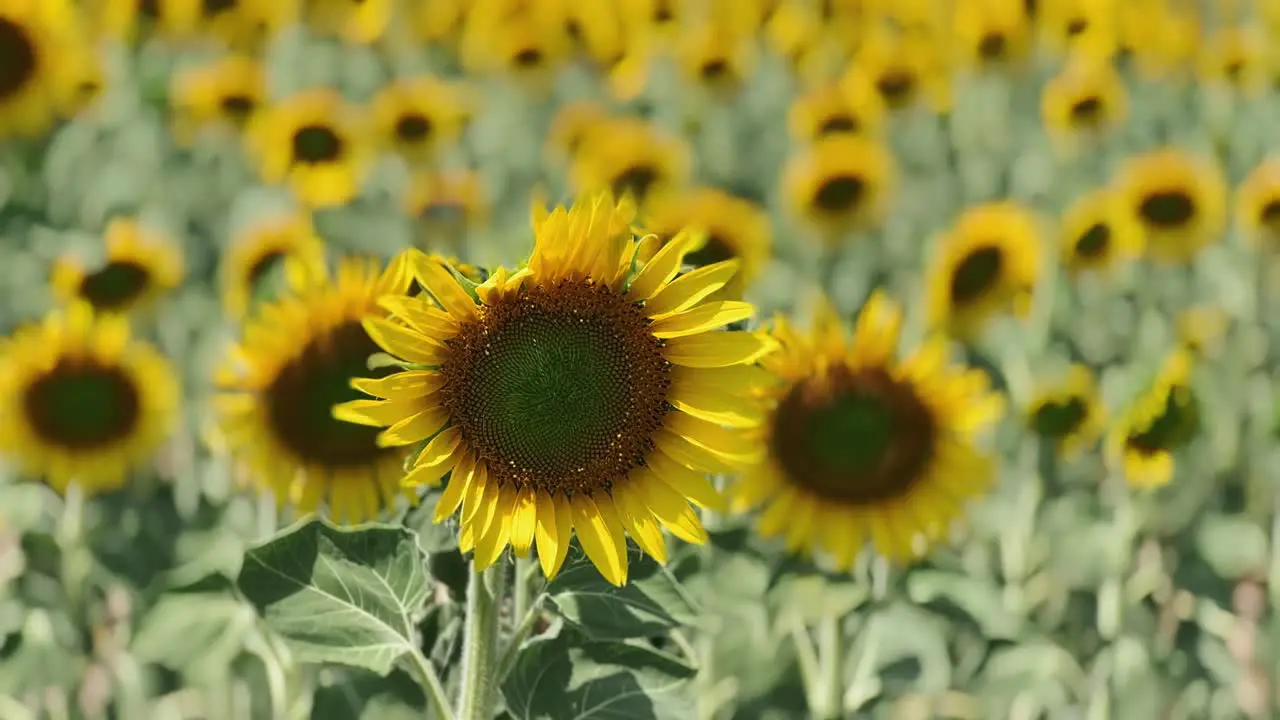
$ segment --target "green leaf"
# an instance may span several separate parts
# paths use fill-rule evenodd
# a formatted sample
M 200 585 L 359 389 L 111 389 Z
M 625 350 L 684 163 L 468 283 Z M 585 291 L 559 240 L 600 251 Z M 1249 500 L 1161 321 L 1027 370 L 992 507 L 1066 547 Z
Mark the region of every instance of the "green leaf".
M 255 617 L 252 608 L 232 597 L 207 593 L 177 594 L 164 595 L 144 618 L 131 644 L 132 653 L 139 661 L 159 665 L 189 676 L 209 677 L 222 670 L 242 651 L 246 634 L 253 629 Z
M 244 595 L 257 607 L 269 628 L 287 640 L 301 662 L 334 663 L 360 667 L 385 676 L 400 657 L 416 651 L 414 627 L 428 597 L 429 585 L 424 566 L 426 558 L 412 533 L 403 527 L 372 523 L 351 528 L 338 528 L 319 518 L 299 522 L 265 543 L 248 550 L 237 583 Z
M 374 720 L 416 720 L 424 717 L 425 696 L 414 680 L 404 672 L 396 671 L 384 678 L 361 671 L 338 672 L 334 669 L 326 671 L 322 676 L 322 686 L 316 690 L 310 718 L 314 720 L 351 720 L 356 718 Z
M 621 588 L 614 587 L 604 579 L 578 546 L 574 545 L 562 570 L 548 586 L 547 591 L 552 607 L 567 621 L 593 640 L 622 639 L 662 635 L 672 629 L 693 623 L 698 615 L 693 601 L 671 574 L 634 546 L 629 544 L 629 583 Z
M 695 717 L 694 705 L 686 690 L 687 680 L 695 674 L 695 669 L 676 658 L 636 642 L 589 640 L 567 626 L 535 640 L 523 650 L 501 688 L 510 715 L 517 720 L 652 720 Z

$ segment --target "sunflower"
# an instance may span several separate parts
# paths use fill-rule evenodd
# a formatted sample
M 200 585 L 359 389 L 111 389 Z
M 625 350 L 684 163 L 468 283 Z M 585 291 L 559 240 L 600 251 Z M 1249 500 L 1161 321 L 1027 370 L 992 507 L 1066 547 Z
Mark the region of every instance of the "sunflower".
M 275 272 L 282 269 L 286 260 L 294 261 L 311 276 L 323 274 L 325 266 L 324 244 L 316 234 L 309 218 L 301 214 L 286 214 L 267 218 L 252 225 L 233 239 L 219 268 L 223 310 L 238 320 L 249 313 L 262 284 Z
M 85 16 L 95 30 L 117 39 L 132 40 L 147 35 L 169 38 L 189 38 L 197 29 L 201 16 L 201 0 L 87 0 L 84 4 Z
M 457 142 L 472 114 L 471 100 L 462 87 L 430 76 L 420 76 L 398 80 L 383 88 L 374 99 L 372 112 L 375 129 L 385 146 L 393 150 L 410 163 L 421 164 L 433 159 L 439 151 Z
M 260 117 L 250 127 L 247 137 L 249 150 L 257 158 L 263 179 L 271 183 L 287 183 L 302 202 L 313 207 L 335 206 L 345 204 L 357 195 L 371 156 L 371 149 L 363 118 L 333 90 L 313 90 L 299 93 L 264 109 Z
M 609 110 L 598 102 L 590 100 L 581 100 L 561 105 L 552 120 L 547 137 L 544 153 L 551 164 L 559 166 L 572 162 L 579 150 L 586 135 L 596 127 L 604 124 L 610 117 Z
M 793 138 L 804 143 L 813 142 L 829 136 L 843 134 L 863 134 L 875 137 L 882 135 L 885 125 L 886 108 L 883 100 L 872 85 L 860 76 L 854 76 L 841 83 L 831 83 L 817 86 L 796 98 L 789 109 L 788 126 Z
M 1224 308 L 1214 305 L 1197 305 L 1182 310 L 1176 318 L 1175 327 L 1179 345 L 1195 358 L 1213 355 L 1221 346 L 1223 340 L 1229 332 L 1232 324 L 1232 317 Z
M 624 52 L 627 40 L 623 33 L 622 23 L 617 5 L 613 3 L 582 3 L 569 1 L 563 3 L 563 27 L 570 46 L 578 55 L 589 59 L 598 66 L 607 67 L 619 58 Z
M 922 102 L 937 113 L 950 108 L 950 76 L 946 69 L 935 39 L 926 34 L 901 32 L 878 27 L 871 31 L 853 58 L 844 76 L 847 82 L 869 83 L 876 88 L 889 110 L 901 110 Z
M 1151 386 L 1141 395 L 1108 435 L 1106 449 L 1111 462 L 1122 468 L 1126 479 L 1130 484 L 1146 488 L 1165 485 L 1172 480 L 1176 453 L 1193 440 L 1200 428 L 1199 402 L 1191 385 L 1192 357 L 1185 349 L 1177 349 L 1169 356 Z
M 1142 230 L 1126 211 L 1118 195 L 1108 188 L 1090 191 L 1074 201 L 1061 216 L 1060 235 L 1062 246 L 1062 262 L 1069 273 L 1104 270 L 1139 257 L 1142 250 Z
M 563 12 L 552 3 L 520 4 L 505 0 L 477 4 L 470 12 L 462 34 L 461 59 L 464 68 L 473 73 L 512 77 L 528 88 L 540 91 L 545 89 L 572 52 L 570 41 L 563 31 Z
M 1118 30 L 1113 0 L 1044 0 L 1037 21 L 1042 46 L 1055 55 L 1081 57 L 1096 61 L 1109 60 L 1118 49 Z
M 954 37 L 958 45 L 961 64 L 982 69 L 1005 69 L 1016 66 L 1025 61 L 1031 50 L 1032 35 L 1029 20 L 1020 0 L 968 0 L 956 3 L 954 10 Z
M 302 9 L 302 0 L 202 0 L 204 22 L 209 33 L 221 38 L 229 47 L 241 51 L 251 51 L 258 50 L 281 30 L 299 21 Z
M 308 0 L 306 18 L 309 25 L 314 30 L 341 38 L 347 42 L 358 45 L 370 45 L 376 43 L 385 33 L 391 20 L 395 3 L 391 0 Z
M 434 515 L 438 522 L 461 510 L 460 546 L 474 552 L 477 569 L 491 565 L 508 545 L 521 557 L 535 545 L 544 573 L 551 578 L 559 570 L 574 529 L 588 557 L 611 583 L 623 585 L 627 577 L 626 534 L 659 562 L 667 559 L 661 526 L 692 543 L 707 538 L 688 501 L 715 506 L 719 497 L 704 473 L 727 472 L 759 456 L 744 429 L 758 422 L 758 407 L 750 400 L 752 364 L 772 347 L 767 339 L 752 332 L 715 330 L 752 314 L 747 303 L 703 301 L 730 280 L 739 263 L 730 259 L 673 278 L 697 239 L 689 232 L 676 237 L 646 263 L 635 261 L 637 245 L 629 229 L 635 211 L 604 193 L 567 209 L 534 205 L 535 248 L 527 265 L 513 274 L 500 269 L 478 288 L 461 282 L 446 266 L 416 251 L 408 251 L 415 275 L 444 310 L 420 299 L 382 301 L 397 320 L 368 319 L 365 327 L 387 352 L 413 365 L 386 380 L 362 386 L 377 399 L 355 401 L 334 410 L 344 420 L 387 428 L 380 437 L 385 445 L 424 445 L 404 482 L 408 486 L 436 485 L 450 475 Z
M 673 42 L 688 14 L 689 0 L 617 0 L 617 5 L 624 34 L 630 37 L 641 37 L 653 39 L 663 45 Z
M 1237 189 L 1235 210 L 1237 223 L 1249 240 L 1272 249 L 1280 249 L 1280 156 L 1273 156 L 1265 159 L 1250 172 Z
M 367 258 L 348 258 L 340 264 L 335 278 L 292 274 L 295 292 L 266 305 L 246 324 L 241 340 L 218 373 L 219 394 L 213 401 L 220 431 L 218 437 L 263 491 L 308 513 L 325 503 L 336 520 L 355 523 L 374 518 L 401 494 L 412 501 L 414 496 L 400 491 L 398 481 L 403 472 L 404 450 L 381 442 L 376 431 L 333 419 L 332 406 L 360 396 L 353 388 L 382 387 L 391 368 L 370 369 L 368 359 L 379 351 L 362 326 L 363 317 L 378 313 L 378 298 L 407 293 L 410 281 L 404 262 L 394 261 L 379 273 L 379 261 Z
M 212 123 L 224 123 L 240 132 L 249 124 L 266 100 L 266 75 L 263 66 L 253 58 L 232 55 L 221 58 L 207 65 L 191 68 L 173 75 L 171 97 L 174 114 L 173 133 L 182 144 L 189 144 L 200 127 Z
M 470 233 L 484 226 L 489 216 L 488 199 L 476 172 L 427 172 L 414 174 L 403 197 L 404 212 L 415 222 L 417 248 L 428 250 L 444 247 L 455 251 L 461 248 Z
M 433 44 L 454 45 L 466 20 L 470 3 L 466 0 L 436 0 L 432 2 L 410 3 L 401 7 L 407 15 L 406 20 L 415 37 L 424 42 Z
M 55 3 L 46 4 L 45 0 L 6 0 L 0 7 L 0 141 L 9 136 L 34 136 L 43 133 L 52 123 L 61 98 L 66 98 L 75 77 L 74 68 L 68 67 L 68 58 L 78 57 L 67 27 L 70 20 L 53 12 Z
M 1209 35 L 1199 52 L 1198 69 L 1201 82 L 1209 84 L 1222 84 L 1250 95 L 1256 95 L 1266 91 L 1272 73 L 1268 65 L 1269 39 L 1265 32 L 1258 28 L 1244 26 L 1223 27 Z
M 684 228 L 694 228 L 705 234 L 705 240 L 683 258 L 686 264 L 699 268 L 734 258 L 740 262 L 740 269 L 714 299 L 739 300 L 769 259 L 771 247 L 771 226 L 769 216 L 762 208 L 749 201 L 711 187 L 700 187 L 693 189 L 661 194 L 653 199 L 644 216 L 642 225 L 647 233 L 652 233 L 665 240 L 676 237 Z
M 666 187 L 680 186 L 688 181 L 690 172 L 690 151 L 683 141 L 638 118 L 620 117 L 601 122 L 583 137 L 570 170 L 571 185 L 581 194 L 609 190 L 616 196 L 630 194 L 641 205 L 650 192 Z
M 168 435 L 178 408 L 179 386 L 169 362 L 150 345 L 131 339 L 127 322 L 120 316 L 96 316 L 87 304 L 77 303 L 50 315 L 42 323 L 26 326 L 0 344 L 0 450 L 17 461 L 26 473 L 42 477 L 61 493 L 74 481 L 88 492 L 118 489 L 125 483 L 130 471 L 148 460 Z
M 783 2 L 771 16 L 764 29 L 764 42 L 778 56 L 785 59 L 796 75 L 804 82 L 826 82 L 831 71 L 839 67 L 838 51 L 826 40 L 818 13 L 805 4 L 798 2 Z
M 1211 160 L 1195 156 L 1174 148 L 1166 147 L 1131 157 L 1122 166 L 1116 187 L 1125 201 L 1125 209 L 1143 229 L 1148 256 L 1157 261 L 1169 263 L 1189 262 L 1204 246 L 1219 241 L 1225 222 L 1226 187 L 1218 166 Z
M 92 47 L 84 47 L 77 50 L 69 50 L 64 58 L 66 78 L 56 90 L 56 110 L 60 116 L 69 118 L 93 109 L 106 90 L 109 80 L 104 64 L 96 49 Z
M 1071 151 L 1078 140 L 1099 137 L 1123 125 L 1127 118 L 1127 92 L 1123 81 L 1110 61 L 1096 61 L 1081 57 L 1070 61 L 1046 83 L 1041 95 L 1041 114 L 1045 128 L 1062 149 Z
M 886 211 L 893 192 L 896 173 L 893 156 L 881 142 L 865 137 L 845 134 L 826 137 L 799 152 L 788 161 L 783 174 L 784 191 L 793 212 L 802 218 L 829 241 L 838 241 L 846 231 L 863 229 L 877 225 Z
M 1071 365 L 1062 381 L 1041 389 L 1027 411 L 1026 424 L 1037 436 L 1052 443 L 1062 456 L 1072 456 L 1087 448 L 1099 438 L 1105 426 L 1105 416 L 1099 400 L 1096 381 L 1090 369 L 1082 365 Z
M 978 333 L 991 316 L 1011 309 L 1020 314 L 1025 313 L 1040 274 L 1042 241 L 1035 217 L 1023 208 L 1010 202 L 996 202 L 974 206 L 965 211 L 940 241 L 928 275 L 928 304 L 931 322 L 960 337 L 970 337 Z
M 1134 0 L 1130 2 L 1118 2 L 1115 9 L 1118 14 L 1121 46 L 1128 50 L 1140 75 L 1149 80 L 1160 80 L 1182 75 L 1191 65 L 1200 44 L 1200 25 L 1193 9 L 1176 5 L 1165 0 Z
M 993 481 L 993 459 L 975 447 L 976 434 L 1002 414 L 1003 399 L 991 391 L 984 372 L 948 365 L 946 342 L 934 337 L 901 361 L 897 357 L 902 315 L 899 307 L 877 291 L 862 309 L 850 340 L 831 307 L 822 305 L 811 333 L 801 333 L 779 318 L 772 332 L 782 350 L 765 358 L 764 365 L 779 381 L 767 394 L 767 419 L 761 441 L 768 459 L 746 473 L 730 492 L 738 510 L 765 505 L 758 524 L 762 536 L 783 537 L 789 550 L 826 554 L 841 569 L 849 569 L 868 538 L 878 553 L 893 561 L 907 561 L 941 538 L 966 499 L 982 493 Z
M 679 34 L 676 50 L 678 65 L 687 82 L 715 95 L 726 96 L 736 93 L 753 74 L 755 65 L 754 40 L 752 36 L 733 31 L 732 26 L 709 20 L 690 25 Z
M 64 255 L 55 262 L 51 272 L 51 285 L 54 295 L 63 302 L 85 301 L 98 313 L 116 313 L 125 314 L 145 309 L 160 296 L 178 286 L 183 276 L 183 260 L 178 246 L 167 239 L 142 227 L 131 219 L 116 219 L 109 224 L 104 235 L 105 257 L 97 266 L 88 269 L 76 255 Z

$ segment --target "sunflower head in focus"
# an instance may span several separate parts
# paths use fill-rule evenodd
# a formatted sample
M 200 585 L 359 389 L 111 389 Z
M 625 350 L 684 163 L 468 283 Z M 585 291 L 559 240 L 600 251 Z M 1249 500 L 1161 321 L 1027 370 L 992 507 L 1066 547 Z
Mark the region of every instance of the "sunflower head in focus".
M 1249 240 L 1271 250 L 1280 250 L 1280 156 L 1268 158 L 1259 163 L 1240 184 L 1236 191 L 1235 204 L 1236 221 Z
M 1147 255 L 1159 263 L 1189 263 L 1205 246 L 1219 241 L 1224 230 L 1227 192 L 1224 180 L 1215 162 L 1171 147 L 1166 147 L 1131 157 L 1121 167 L 1116 186 L 1125 202 L 1126 210 L 1143 229 Z
M 846 232 L 868 229 L 877 225 L 888 209 L 897 176 L 893 156 L 884 144 L 873 138 L 845 134 L 826 137 L 799 152 L 790 159 L 784 169 L 782 179 L 784 192 L 791 210 L 828 242 L 838 242 Z
M 446 249 L 456 252 L 462 249 L 473 232 L 484 227 L 489 218 L 490 209 L 488 197 L 478 174 L 473 171 L 435 172 L 420 172 L 413 175 L 403 197 L 402 204 L 405 212 L 414 222 L 416 246 L 423 250 Z
M 954 36 L 962 65 L 984 70 L 1004 70 L 1018 67 L 1028 58 L 1032 44 L 1032 34 L 1029 20 L 1020 0 L 968 0 L 956 3 L 954 13 Z
M 1043 0 L 1036 22 L 1041 46 L 1053 54 L 1062 57 L 1085 58 L 1097 61 L 1110 59 L 1118 49 L 1119 35 L 1114 0 Z
M 608 190 L 618 197 L 629 195 L 642 205 L 650 194 L 663 188 L 683 186 L 690 177 L 690 151 L 684 141 L 638 118 L 618 117 L 600 123 L 583 137 L 570 170 L 571 183 L 579 193 L 590 193 Z
M 233 55 L 221 58 L 207 65 L 195 67 L 174 75 L 171 94 L 174 113 L 173 134 L 181 143 L 188 144 L 200 127 L 210 124 L 224 124 L 239 132 L 247 127 L 266 101 L 266 77 L 264 69 L 259 62 L 249 57 Z
M 1137 258 L 1141 254 L 1143 237 L 1140 227 L 1126 210 L 1120 197 L 1111 189 L 1103 188 L 1086 193 L 1070 204 L 1061 217 L 1060 236 L 1062 244 L 1062 263 L 1068 272 L 1075 274 L 1086 271 L 1105 271 Z
M 334 90 L 312 90 L 298 93 L 265 108 L 248 130 L 247 145 L 258 163 L 260 173 L 265 182 L 287 184 L 301 202 L 315 208 L 343 205 L 357 195 L 371 158 L 371 143 L 364 119 Z
M 974 206 L 965 211 L 941 239 L 931 263 L 928 278 L 928 304 L 931 323 L 963 339 L 978 334 L 992 316 L 1012 310 L 1015 314 L 1022 315 L 1027 311 L 1041 271 L 1041 237 L 1036 219 L 1028 210 L 1009 202 L 997 202 Z
M 343 523 L 370 520 L 395 503 L 398 496 L 417 498 L 401 492 L 398 481 L 403 472 L 404 451 L 375 429 L 340 422 L 331 415 L 333 406 L 360 396 L 359 390 L 385 386 L 393 368 L 370 368 L 369 358 L 380 351 L 362 326 L 362 318 L 377 313 L 380 297 L 406 294 L 410 280 L 404 262 L 393 262 L 382 270 L 377 259 L 348 259 L 339 265 L 335 278 L 291 273 L 296 283 L 294 292 L 264 306 L 244 326 L 242 337 L 229 353 L 217 376 L 218 394 L 214 401 L 219 443 L 236 458 L 259 489 L 306 513 L 326 505 L 330 516 Z
M 70 94 L 78 74 L 71 60 L 85 56 L 79 47 L 69 18 L 52 11 L 57 4 L 41 0 L 7 0 L 0 8 L 0 141 L 11 136 L 31 137 L 43 133 L 51 126 L 60 105 Z
M 1132 485 L 1147 488 L 1168 484 L 1173 478 L 1176 453 L 1192 441 L 1200 430 L 1200 411 L 1199 402 L 1192 385 L 1193 360 L 1189 352 L 1180 348 L 1171 354 L 1148 389 L 1138 397 L 1108 435 L 1106 446 L 1107 458 L 1116 466 L 1123 469 L 1126 480 Z
M 1060 148 L 1070 153 L 1083 141 L 1099 138 L 1122 126 L 1128 118 L 1128 99 L 1124 83 L 1110 61 L 1099 61 L 1077 58 L 1066 63 L 1061 70 L 1046 83 L 1041 96 L 1041 115 L 1045 127 Z
M 64 302 L 85 301 L 98 313 L 129 313 L 146 309 L 158 298 L 178 286 L 183 276 L 183 260 L 178 246 L 166 238 L 143 227 L 133 220 L 120 218 L 112 221 L 106 229 L 104 236 L 105 257 L 96 266 L 86 266 L 76 255 L 65 255 L 56 261 L 51 272 L 51 285 L 55 296 Z
M 718 329 L 747 318 L 753 309 L 744 302 L 705 300 L 729 281 L 740 263 L 733 259 L 677 275 L 695 239 L 689 232 L 674 238 L 646 262 L 636 261 L 638 243 L 630 231 L 635 211 L 630 203 L 616 204 L 608 193 L 548 212 L 540 202 L 534 205 L 535 248 L 526 266 L 512 273 L 500 268 L 480 286 L 465 281 L 444 264 L 416 251 L 407 251 L 416 278 L 433 298 L 383 299 L 391 319 L 369 318 L 365 327 L 384 350 L 406 363 L 406 370 L 363 388 L 374 397 L 338 407 L 338 418 L 381 428 L 384 444 L 420 447 L 404 482 L 408 486 L 438 485 L 448 476 L 434 513 L 437 522 L 459 513 L 461 549 L 473 552 L 478 569 L 492 564 L 509 545 L 519 557 L 535 548 L 546 576 L 557 574 L 573 535 L 607 580 L 621 586 L 627 579 L 626 535 L 661 563 L 667 558 L 662 527 L 693 543 L 707 538 L 688 501 L 714 506 L 719 498 L 706 473 L 728 472 L 755 461 L 760 453 L 745 430 L 759 422 L 758 405 L 752 402 L 752 364 L 770 349 L 770 341 L 756 333 Z
M 168 361 L 148 344 L 131 339 L 127 322 L 119 315 L 97 316 L 87 304 L 75 303 L 40 322 L 23 328 L 0 344 L 0 450 L 15 459 L 27 474 L 42 477 L 61 493 L 74 481 L 89 493 L 118 489 L 126 482 L 129 472 L 148 461 L 164 440 L 172 427 L 178 406 L 179 384 Z
M 384 87 L 373 100 L 372 112 L 374 128 L 383 145 L 397 153 L 411 164 L 422 164 L 434 159 L 438 152 L 458 141 L 473 112 L 472 103 L 468 93 L 461 87 L 430 76 L 419 76 L 398 80 Z
M 768 214 L 754 203 L 714 188 L 702 187 L 694 189 L 660 194 L 653 199 L 642 219 L 644 230 L 666 240 L 676 237 L 687 227 L 703 232 L 702 240 L 684 258 L 685 264 L 698 268 L 733 259 L 741 263 L 738 272 L 713 299 L 740 300 L 752 281 L 758 276 L 771 254 L 771 224 Z
M 1261 28 L 1247 26 L 1222 27 L 1210 34 L 1199 50 L 1197 68 L 1201 82 L 1208 84 L 1219 84 L 1248 95 L 1254 96 L 1266 92 L 1274 69 L 1269 67 L 1269 37 Z
M 793 139 L 803 143 L 814 142 L 830 136 L 849 134 L 863 134 L 873 137 L 882 135 L 886 122 L 886 110 L 883 100 L 873 86 L 862 77 L 857 75 L 846 78 L 844 82 L 819 85 L 797 97 L 788 111 L 788 127 Z
M 238 320 L 249 314 L 264 285 L 274 276 L 282 275 L 288 262 L 295 263 L 309 277 L 321 275 L 325 272 L 325 255 L 324 244 L 316 234 L 309 218 L 303 214 L 286 214 L 267 218 L 252 225 L 235 237 L 226 251 L 224 261 L 219 265 L 223 310 Z
M 991 391 L 985 373 L 948 364 L 946 342 L 936 337 L 902 359 L 897 357 L 902 311 L 885 296 L 876 292 L 862 309 L 850 339 L 831 307 L 822 304 L 810 332 L 801 332 L 779 319 L 771 332 L 782 348 L 763 361 L 777 381 L 767 392 L 767 419 L 762 443 L 767 449 L 767 460 L 751 469 L 733 487 L 733 501 L 741 509 L 764 505 L 758 527 L 763 536 L 783 537 L 789 550 L 828 555 L 839 569 L 851 568 L 861 548 L 869 539 L 878 553 L 893 561 L 908 561 L 942 538 L 966 500 L 983 492 L 993 481 L 992 459 L 976 446 L 977 434 L 1001 415 L 1004 401 Z
M 1069 457 L 1089 448 L 1100 436 L 1105 427 L 1105 415 L 1098 397 L 1098 390 L 1093 373 L 1086 365 L 1072 365 L 1061 380 L 1040 390 L 1027 410 L 1026 425 L 1038 437 L 1052 444 L 1062 456 Z
M 370 45 L 376 43 L 386 33 L 395 9 L 394 0 L 307 0 L 305 18 L 310 28 L 316 31 L 338 37 L 349 43 L 360 45 Z

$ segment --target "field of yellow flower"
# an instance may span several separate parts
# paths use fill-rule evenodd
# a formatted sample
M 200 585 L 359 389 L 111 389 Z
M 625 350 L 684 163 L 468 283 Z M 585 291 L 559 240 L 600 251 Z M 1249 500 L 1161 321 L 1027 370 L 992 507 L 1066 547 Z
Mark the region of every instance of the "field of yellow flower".
M 1275 398 L 1280 349 L 1280 0 L 0 0 L 0 720 L 716 720 L 1257 719 L 1280 717 L 1280 428 Z

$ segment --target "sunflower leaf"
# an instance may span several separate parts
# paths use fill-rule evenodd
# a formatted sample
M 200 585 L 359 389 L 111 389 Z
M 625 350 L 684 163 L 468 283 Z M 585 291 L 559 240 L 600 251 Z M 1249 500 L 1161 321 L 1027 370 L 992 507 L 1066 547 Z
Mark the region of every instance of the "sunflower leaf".
M 424 609 L 429 590 L 424 554 L 412 532 L 402 527 L 372 523 L 352 528 L 338 528 L 318 518 L 300 522 L 247 551 L 237 585 L 264 619 L 268 628 L 285 638 L 301 662 L 334 663 L 363 668 L 385 676 L 402 656 L 417 651 L 415 626 Z
M 637 642 L 599 641 L 586 638 L 569 627 L 563 627 L 535 640 L 523 649 L 501 688 L 510 715 L 517 720 L 635 720 L 694 717 L 695 709 L 685 686 L 696 670 L 679 659 Z
M 593 640 L 614 640 L 662 635 L 672 629 L 691 624 L 697 618 L 697 609 L 693 601 L 670 572 L 642 553 L 633 545 L 628 546 L 630 571 L 628 584 L 618 589 L 605 580 L 578 546 L 573 545 L 562 570 L 548 586 L 547 593 L 555 611 L 578 630 Z

